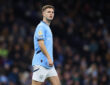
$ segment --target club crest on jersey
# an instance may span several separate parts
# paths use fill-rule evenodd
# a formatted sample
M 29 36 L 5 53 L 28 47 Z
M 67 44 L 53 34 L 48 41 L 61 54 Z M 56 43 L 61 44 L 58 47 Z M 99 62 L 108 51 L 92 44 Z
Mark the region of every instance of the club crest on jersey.
M 41 30 L 38 32 L 38 35 L 42 35 L 43 34 Z

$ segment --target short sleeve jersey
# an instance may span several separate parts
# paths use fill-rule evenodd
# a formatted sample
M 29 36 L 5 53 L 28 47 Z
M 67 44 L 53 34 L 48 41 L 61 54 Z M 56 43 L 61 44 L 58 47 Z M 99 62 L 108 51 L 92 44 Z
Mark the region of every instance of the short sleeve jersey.
M 36 28 L 34 35 L 34 51 L 35 49 L 34 54 L 32 62 L 32 65 L 40 65 L 45 67 L 46 68 L 53 68 L 50 66 L 49 65 L 47 58 L 42 52 L 39 46 L 38 41 L 40 40 L 44 40 L 44 43 L 46 47 L 47 51 L 49 54 L 53 62 L 53 40 L 52 33 L 50 28 L 45 22 L 41 21 Z

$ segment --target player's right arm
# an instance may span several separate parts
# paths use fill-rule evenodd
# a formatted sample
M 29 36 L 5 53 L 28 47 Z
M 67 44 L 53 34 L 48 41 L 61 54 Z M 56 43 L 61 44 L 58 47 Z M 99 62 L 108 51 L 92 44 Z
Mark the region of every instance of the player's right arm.
M 45 35 L 45 30 L 43 28 L 45 27 L 40 27 L 38 28 L 37 29 L 35 35 L 37 39 L 38 43 L 39 46 L 43 54 L 47 57 L 49 65 L 52 66 L 53 66 L 53 63 L 51 58 L 48 52 L 47 51 L 46 47 L 44 43 Z
M 52 62 L 51 58 L 48 53 L 46 47 L 44 43 L 44 40 L 38 40 L 38 43 L 40 48 L 43 53 L 47 58 L 50 66 L 53 66 L 53 62 Z

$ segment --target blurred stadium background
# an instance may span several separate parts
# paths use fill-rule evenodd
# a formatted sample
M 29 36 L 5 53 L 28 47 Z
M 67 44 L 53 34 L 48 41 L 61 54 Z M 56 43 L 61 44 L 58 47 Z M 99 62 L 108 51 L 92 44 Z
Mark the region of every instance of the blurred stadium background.
M 36 26 L 42 18 L 40 12 L 41 14 L 41 7 L 46 4 L 50 4 L 54 5 L 56 9 L 55 12 L 55 17 L 51 25 L 52 30 L 54 38 L 54 50 L 55 66 L 59 75 L 62 85 L 110 85 L 110 11 L 110 1 L 108 0 L 49 0 L 0 0 L 0 85 L 31 85 L 31 77 L 32 75 L 31 70 L 31 65 L 33 54 L 33 37 L 34 31 Z M 46 85 L 51 85 L 47 82 L 45 82 Z

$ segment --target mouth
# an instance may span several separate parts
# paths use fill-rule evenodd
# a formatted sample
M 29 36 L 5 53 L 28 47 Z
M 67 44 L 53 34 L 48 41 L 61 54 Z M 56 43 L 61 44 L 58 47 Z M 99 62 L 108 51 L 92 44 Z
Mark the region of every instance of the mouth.
M 52 16 L 49 17 L 52 18 Z

